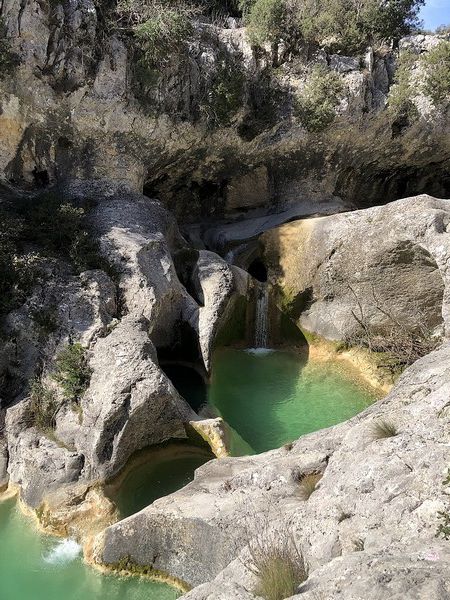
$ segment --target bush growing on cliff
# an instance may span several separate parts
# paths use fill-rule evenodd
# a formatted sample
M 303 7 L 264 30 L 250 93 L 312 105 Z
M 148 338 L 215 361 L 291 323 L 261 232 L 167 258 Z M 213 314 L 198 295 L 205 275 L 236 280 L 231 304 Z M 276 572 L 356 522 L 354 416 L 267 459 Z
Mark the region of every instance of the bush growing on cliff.
M 435 106 L 439 106 L 450 101 L 450 42 L 446 41 L 442 41 L 439 45 L 429 51 L 423 58 L 425 69 L 424 93 L 432 99 Z
M 25 412 L 25 420 L 27 425 L 31 427 L 35 427 L 44 433 L 53 430 L 55 426 L 55 419 L 59 406 L 54 392 L 46 387 L 44 383 L 39 379 L 35 379 L 31 384 L 29 398 L 29 403 Z
M 419 24 L 418 13 L 425 0 L 241 0 L 241 7 L 245 15 L 252 41 L 260 46 L 266 43 L 277 44 L 283 42 L 290 50 L 294 49 L 297 43 L 303 41 L 324 45 L 331 51 L 336 52 L 355 53 L 363 50 L 369 45 L 387 41 L 396 40 L 412 31 Z
M 86 351 L 78 342 L 74 344 L 70 344 L 58 354 L 56 361 L 56 369 L 52 377 L 61 387 L 67 400 L 77 403 L 89 385 L 91 374 L 91 370 L 87 362 Z
M 411 81 L 411 70 L 418 57 L 411 52 L 407 51 L 400 54 L 397 63 L 397 67 L 395 75 L 395 84 L 391 89 L 389 97 L 389 110 L 394 119 L 399 122 L 403 122 L 406 127 L 418 118 L 418 111 L 412 99 L 413 95 L 413 91 Z
M 86 224 L 86 209 L 80 206 L 76 206 L 56 193 L 48 192 L 33 200 L 22 208 L 23 220 L 25 224 L 23 238 L 27 241 L 31 241 L 38 244 L 46 251 L 66 258 L 70 260 L 78 272 L 88 269 L 97 268 L 108 268 L 104 260 L 100 257 L 98 244 L 87 231 Z
M 24 229 L 24 222 L 16 215 L 4 210 L 0 210 L 0 315 L 7 312 L 23 301 L 33 285 L 38 275 L 38 270 L 35 263 L 35 255 L 31 253 L 21 253 L 20 244 Z
M 18 65 L 20 61 L 18 55 L 13 52 L 11 48 L 11 43 L 7 36 L 7 33 L 5 25 L 2 19 L 0 17 L 0 79 L 12 73 Z
M 225 126 L 229 125 L 233 117 L 243 105 L 244 87 L 244 75 L 239 65 L 224 58 L 220 63 L 212 79 L 207 85 L 205 101 L 201 105 L 201 110 L 210 124 L 220 126 Z
M 267 43 L 274 45 L 278 44 L 283 37 L 287 24 L 287 6 L 285 2 L 278 0 L 257 0 L 249 9 L 247 20 L 248 26 L 248 32 L 250 39 L 253 44 L 261 46 Z
M 127 29 L 133 33 L 141 52 L 140 63 L 148 68 L 154 68 L 160 66 L 173 54 L 179 51 L 192 34 L 193 30 L 191 19 L 197 12 L 196 6 L 180 1 L 172 2 L 168 0 L 119 0 L 117 7 L 120 23 Z
M 343 91 L 343 84 L 341 78 L 337 73 L 322 66 L 317 66 L 313 70 L 303 91 L 296 99 L 295 110 L 303 125 L 311 132 L 320 132 L 327 128 L 334 120 L 336 116 L 336 109 L 340 102 Z

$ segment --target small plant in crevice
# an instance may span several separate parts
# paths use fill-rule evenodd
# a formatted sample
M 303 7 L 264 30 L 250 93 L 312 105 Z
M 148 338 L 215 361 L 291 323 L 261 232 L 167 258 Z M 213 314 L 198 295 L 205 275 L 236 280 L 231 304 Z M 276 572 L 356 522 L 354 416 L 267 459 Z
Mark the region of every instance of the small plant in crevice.
M 298 491 L 299 495 L 302 500 L 307 501 L 315 490 L 318 483 L 323 477 L 323 473 L 318 471 L 307 473 L 303 472 L 300 470 L 294 470 L 292 473 L 292 477 L 294 481 L 298 484 Z
M 439 524 L 436 533 L 436 537 L 441 537 L 446 540 L 450 540 L 450 511 L 448 510 L 446 511 L 439 511 L 438 516 L 441 522 Z M 450 485 L 450 469 L 448 469 L 446 477 L 442 483 L 445 487 Z
M 357 538 L 359 539 L 354 540 L 352 545 L 355 552 L 359 552 L 364 551 L 364 540 L 360 539 L 362 538 Z
M 75 404 L 78 403 L 82 395 L 88 388 L 92 371 L 88 365 L 85 348 L 78 343 L 70 344 L 57 355 L 55 372 L 52 374 L 52 378 L 61 386 L 65 398 Z
M 60 405 L 57 400 L 55 392 L 45 385 L 41 379 L 36 379 L 31 383 L 29 395 L 29 401 L 24 414 L 24 419 L 27 426 L 31 427 L 35 427 L 44 433 L 49 433 L 53 431 L 55 427 L 55 419 Z
M 372 440 L 378 440 L 392 437 L 397 436 L 399 432 L 397 426 L 393 422 L 389 421 L 382 419 L 384 420 L 378 420 L 373 422 L 370 429 L 370 435 Z
M 298 549 L 287 525 L 279 529 L 268 530 L 256 538 L 252 539 L 249 544 L 250 560 L 247 566 L 258 578 L 254 593 L 265 600 L 283 600 L 295 594 L 299 585 L 308 578 L 308 570 L 303 555 Z

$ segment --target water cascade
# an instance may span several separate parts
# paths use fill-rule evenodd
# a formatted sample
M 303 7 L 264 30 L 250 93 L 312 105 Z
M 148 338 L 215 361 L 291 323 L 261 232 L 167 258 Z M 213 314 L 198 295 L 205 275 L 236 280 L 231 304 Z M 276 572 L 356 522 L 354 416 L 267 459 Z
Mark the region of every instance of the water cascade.
M 255 323 L 255 348 L 267 348 L 268 344 L 268 318 L 269 296 L 268 284 L 260 283 L 257 288 Z

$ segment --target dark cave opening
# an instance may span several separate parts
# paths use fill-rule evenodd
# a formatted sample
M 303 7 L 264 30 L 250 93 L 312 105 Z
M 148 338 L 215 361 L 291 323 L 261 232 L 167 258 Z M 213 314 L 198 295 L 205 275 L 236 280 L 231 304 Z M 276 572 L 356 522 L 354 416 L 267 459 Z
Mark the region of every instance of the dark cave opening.
M 197 414 L 207 402 L 207 389 L 204 378 L 194 366 L 178 362 L 164 361 L 159 365 L 164 372 L 171 381 L 177 391 L 188 403 Z
M 264 263 L 260 258 L 255 258 L 251 263 L 248 268 L 248 273 L 258 281 L 262 283 L 266 283 L 268 279 L 268 275 L 267 268 Z

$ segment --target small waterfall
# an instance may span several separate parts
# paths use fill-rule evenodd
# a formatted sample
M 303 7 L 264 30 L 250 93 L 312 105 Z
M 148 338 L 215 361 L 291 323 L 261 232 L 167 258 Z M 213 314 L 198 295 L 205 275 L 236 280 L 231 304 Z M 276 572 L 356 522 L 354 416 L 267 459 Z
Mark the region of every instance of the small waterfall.
M 268 318 L 269 294 L 268 285 L 259 283 L 257 290 L 255 324 L 255 348 L 267 348 L 268 344 Z

